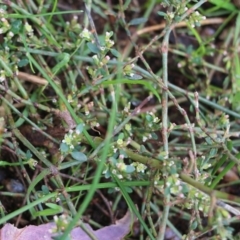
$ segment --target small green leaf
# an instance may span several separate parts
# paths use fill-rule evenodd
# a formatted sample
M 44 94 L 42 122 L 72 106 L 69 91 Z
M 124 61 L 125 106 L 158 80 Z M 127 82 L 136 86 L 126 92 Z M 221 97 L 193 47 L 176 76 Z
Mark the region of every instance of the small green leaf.
M 152 139 L 157 140 L 158 140 L 158 135 L 155 133 L 151 133 L 151 135 Z
M 109 163 L 110 161 L 113 165 L 117 164 L 118 161 L 117 161 L 115 157 L 110 157 L 109 159 Z
M 164 194 L 165 196 L 170 195 L 171 191 L 170 192 L 170 187 L 166 187 L 164 190 Z
M 0 161 L 0 166 L 7 166 L 8 164 L 8 162 L 4 161 Z
M 119 155 L 123 155 L 125 157 L 123 158 L 128 158 L 128 156 L 126 152 L 122 149 L 119 149 Z
M 209 158 L 211 158 L 215 157 L 217 153 L 217 149 L 216 148 L 212 148 L 210 151 Z
M 123 140 L 124 138 L 124 133 L 121 132 L 118 137 L 118 139 L 119 139 Z
M 147 151 L 146 147 L 144 145 L 140 145 L 140 149 L 139 152 L 142 153 L 146 153 Z
M 40 211 L 33 214 L 35 216 L 33 217 L 44 216 L 52 216 L 63 212 L 61 211 L 60 211 L 57 209 L 58 210 L 54 209 L 47 209 Z
M 139 80 L 143 78 L 142 76 L 134 73 L 131 73 L 131 75 L 127 75 L 127 78 L 133 80 Z
M 146 115 L 146 120 L 151 123 L 153 122 L 153 116 L 149 114 Z
M 145 18 L 134 18 L 136 19 L 132 19 L 128 24 L 129 26 L 132 25 L 138 25 L 144 23 L 149 19 Z
M 76 127 L 76 131 L 79 133 L 77 134 L 81 134 L 84 128 L 84 124 L 82 123 L 81 123 Z
M 233 145 L 232 141 L 230 140 L 228 140 L 227 143 L 227 147 L 229 151 L 232 151 Z
M 44 194 L 49 194 L 50 192 L 47 186 L 46 185 L 42 185 L 41 189 Z
M 116 191 L 115 188 L 109 188 L 107 192 L 109 194 L 111 194 L 115 192 Z
M 240 111 L 239 103 L 240 101 L 240 92 L 239 91 L 235 93 L 236 94 L 232 96 L 232 100 L 233 108 L 238 111 Z
M 87 157 L 84 153 L 78 152 L 72 152 L 71 155 L 74 159 L 80 162 L 84 162 L 87 161 Z
M 61 152 L 64 152 L 65 153 L 69 151 L 69 147 L 68 146 L 66 143 L 61 143 L 60 148 Z
M 69 33 L 69 37 L 72 39 L 70 40 L 77 41 L 77 36 L 74 32 L 70 31 Z
M 165 12 L 159 11 L 156 13 L 160 16 L 167 17 L 167 14 Z
M 18 20 L 16 20 L 12 22 L 11 25 L 11 32 L 15 33 L 13 34 L 17 34 L 21 31 L 22 27 L 22 21 Z
M 135 167 L 131 165 L 126 165 L 126 169 L 125 172 L 127 173 L 131 173 L 135 171 Z
M 133 191 L 131 187 L 125 187 L 126 192 L 128 193 L 132 193 Z
M 212 145 L 213 143 L 212 139 L 208 137 L 206 137 L 205 140 L 209 145 Z
M 96 46 L 97 45 L 90 42 L 88 42 L 87 45 L 91 52 L 96 53 L 100 53 L 100 51 L 98 47 Z
M 29 61 L 27 58 L 25 58 L 21 59 L 18 63 L 18 67 L 24 67 L 28 65 Z
M 58 210 L 61 211 L 63 210 L 62 207 L 54 203 L 45 203 L 46 206 L 52 209 Z
M 197 221 L 193 221 L 190 228 L 192 230 L 196 229 L 198 225 L 198 222 Z
M 111 173 L 108 169 L 105 173 L 105 175 L 104 175 L 106 179 L 110 178 L 111 177 Z
M 26 158 L 28 161 L 31 157 L 32 159 L 32 155 L 30 151 L 28 150 L 27 150 L 26 154 Z
M 118 51 L 114 49 L 110 49 L 110 51 L 115 57 L 119 58 L 121 55 Z

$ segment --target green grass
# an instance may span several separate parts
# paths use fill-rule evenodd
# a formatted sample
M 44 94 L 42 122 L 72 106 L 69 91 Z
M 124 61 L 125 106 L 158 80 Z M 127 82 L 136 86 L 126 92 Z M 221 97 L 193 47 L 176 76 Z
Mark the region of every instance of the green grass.
M 126 208 L 135 214 L 140 224 L 138 239 L 164 239 L 164 234 L 171 229 L 181 240 L 190 236 L 190 229 L 195 238 L 208 231 L 215 237 L 222 238 L 232 235 L 229 227 L 236 219 L 227 219 L 229 212 L 218 205 L 218 201 L 239 204 L 240 200 L 237 196 L 230 195 L 217 187 L 227 172 L 235 167 L 238 175 L 239 157 L 239 98 L 240 94 L 239 83 L 240 70 L 239 61 L 239 38 L 240 12 L 231 1 L 210 0 L 211 5 L 205 5 L 205 0 L 188 2 L 187 7 L 192 11 L 186 11 L 184 4 L 176 10 L 179 5 L 178 1 L 171 1 L 174 18 L 162 7 L 159 15 L 154 11 L 161 1 L 148 1 L 142 6 L 135 6 L 132 1 L 127 1 L 123 4 L 113 5 L 108 15 L 109 6 L 103 1 L 86 3 L 88 11 L 81 9 L 68 11 L 67 4 L 63 6 L 56 0 L 37 4 L 32 0 L 26 5 L 12 2 L 8 5 L 1 4 L 2 11 L 1 18 L 7 19 L 0 24 L 3 38 L 0 46 L 1 112 L 1 145 L 2 153 L 8 149 L 7 153 L 1 155 L 1 167 L 15 166 L 14 173 L 26 185 L 26 195 L 15 193 L 3 187 L 2 196 L 16 199 L 20 196 L 23 200 L 20 208 L 11 212 L 1 211 L 0 225 L 27 213 L 28 218 L 36 224 L 52 221 L 55 215 L 64 212 L 72 219 L 60 239 L 65 239 L 71 230 L 77 225 L 84 226 L 80 219 L 90 211 L 95 199 L 102 193 L 110 204 L 111 215 L 116 216 L 122 202 L 126 202 Z M 222 23 L 214 25 L 213 35 L 207 37 L 203 32 L 203 27 L 192 26 L 201 22 L 202 16 L 222 18 Z M 137 37 L 134 32 L 149 26 L 148 18 L 156 22 L 165 21 L 167 26 L 159 32 L 150 31 Z M 45 136 L 36 144 L 27 138 L 20 128 L 25 125 L 30 126 Z M 182 220 L 188 230 L 183 234 L 173 220 L 181 212 Z M 184 31 L 183 43 L 176 42 L 172 43 L 172 32 L 178 36 Z M 219 75 L 224 83 L 220 86 L 213 86 L 210 81 Z M 187 21 L 186 27 L 173 29 L 177 22 Z M 201 218 L 203 214 L 209 219 L 208 225 L 202 227 Z M 18 71 L 30 74 L 32 78 L 27 82 Z M 54 136 L 49 129 L 61 131 L 61 137 Z M 104 222 L 99 222 L 90 216 L 93 225 L 101 226 Z M 50 144 L 55 144 L 57 150 L 51 155 Z M 183 44 L 188 37 L 195 40 L 189 44 Z M 43 84 L 37 84 L 33 77 L 38 77 Z M 61 205 L 57 205 L 57 198 L 61 199 Z M 4 198 L 1 202 L 4 210 Z M 49 185 L 44 185 L 49 178 Z M 65 18 L 71 19 L 68 24 Z

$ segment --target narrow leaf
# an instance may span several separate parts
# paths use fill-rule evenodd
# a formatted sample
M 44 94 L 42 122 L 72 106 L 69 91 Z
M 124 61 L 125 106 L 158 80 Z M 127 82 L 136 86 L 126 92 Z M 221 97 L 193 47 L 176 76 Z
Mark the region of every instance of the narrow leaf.
M 166 17 L 167 15 L 165 12 L 159 11 L 156 13 L 160 16 Z
M 81 123 L 76 127 L 76 131 L 79 133 L 77 134 L 81 134 L 84 128 L 84 124 L 82 123 Z
M 146 18 L 134 18 L 136 19 L 132 19 L 128 24 L 129 26 L 132 25 L 139 25 L 146 22 L 148 19 Z
M 84 153 L 78 152 L 72 152 L 71 155 L 74 159 L 80 162 L 84 162 L 87 161 L 87 157 Z
M 110 51 L 115 57 L 119 58 L 121 55 L 118 51 L 114 49 L 110 49 Z
M 126 173 L 131 173 L 135 171 L 135 167 L 131 165 L 127 165 L 126 167 L 126 171 L 125 169 Z
M 87 45 L 91 52 L 95 53 L 99 53 L 100 51 L 96 45 L 97 44 L 94 44 L 90 42 L 88 42 Z

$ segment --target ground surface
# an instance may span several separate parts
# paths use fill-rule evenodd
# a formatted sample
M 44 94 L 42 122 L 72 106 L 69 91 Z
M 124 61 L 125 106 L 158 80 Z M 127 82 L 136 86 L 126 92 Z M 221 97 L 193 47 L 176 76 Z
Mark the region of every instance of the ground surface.
M 185 110 L 190 122 L 198 126 L 198 120 L 193 103 L 194 97 L 188 93 L 197 91 L 204 100 L 200 100 L 201 121 L 205 121 L 203 128 L 194 128 L 197 156 L 191 157 L 192 144 L 184 116 L 173 102 L 169 102 L 168 113 L 169 123 L 176 125 L 169 137 L 169 147 L 170 157 L 180 168 L 167 173 L 146 163 L 150 170 L 148 174 L 134 173 L 132 181 L 154 182 L 155 176 L 160 176 L 157 180 L 161 181 L 163 186 L 154 188 L 149 196 L 149 186 L 133 187 L 129 195 L 132 201 L 137 207 L 147 225 L 153 226 L 146 213 L 150 214 L 157 232 L 160 220 L 165 204 L 164 194 L 170 190 L 162 183 L 177 172 L 186 173 L 202 184 L 236 196 L 240 195 L 237 183 L 239 181 L 237 165 L 233 164 L 234 158 L 229 159 L 229 151 L 238 159 L 239 141 L 239 100 L 239 34 L 237 30 L 239 14 L 236 3 L 230 2 L 233 11 L 212 3 L 204 3 L 198 11 L 207 18 L 201 21 L 201 26 L 192 29 L 186 22 L 177 23 L 170 35 L 167 61 L 169 88 L 179 105 Z M 95 177 L 104 149 L 94 154 L 93 146 L 81 138 L 81 147 L 75 149 L 89 158 L 77 167 L 71 159 L 82 161 L 83 156 L 71 157 L 64 155 L 60 144 L 75 118 L 66 113 L 66 105 L 52 85 L 44 86 L 44 81 L 49 81 L 36 65 L 24 64 L 19 69 L 19 77 L 9 76 L 1 88 L 2 114 L 5 119 L 3 141 L 1 149 L 1 159 L 10 163 L 0 168 L 2 216 L 7 215 L 39 197 L 44 196 L 51 192 L 58 192 L 62 199 L 59 204 L 69 216 L 75 211 L 68 205 L 66 189 L 71 186 L 90 186 Z M 121 154 L 126 154 L 125 145 L 118 144 L 119 138 L 127 142 L 128 137 L 132 139 L 129 149 L 140 156 L 144 156 L 161 159 L 165 144 L 162 135 L 162 106 L 154 92 L 147 84 L 133 84 L 129 81 L 141 81 L 136 78 L 147 79 L 144 70 L 151 74 L 139 53 L 156 37 L 163 33 L 167 22 L 162 15 L 174 9 L 164 7 L 159 1 L 131 1 L 127 7 L 116 1 L 92 3 L 90 19 L 84 14 L 78 14 L 77 22 L 81 25 L 80 34 L 86 26 L 103 41 L 106 31 L 113 32 L 114 47 L 120 54 L 120 62 L 131 62 L 135 57 L 139 58 L 133 63 L 140 68 L 131 69 L 133 78 L 127 73 L 128 80 L 119 80 L 121 84 L 120 90 L 113 84 L 115 91 L 121 92 L 115 123 L 122 131 L 115 135 L 106 156 L 106 166 L 114 167 L 110 163 L 112 158 L 121 161 Z M 39 43 L 28 40 L 25 43 L 20 33 L 21 41 L 13 40 L 10 46 L 12 57 L 18 56 L 23 59 L 27 45 L 32 55 L 55 83 L 60 85 L 65 97 L 79 117 L 83 117 L 86 126 L 86 132 L 92 137 L 107 138 L 114 100 L 111 95 L 113 89 L 107 85 L 98 85 L 107 75 L 107 80 L 121 79 L 124 68 L 118 73 L 118 64 L 106 63 L 107 69 L 94 65 L 91 57 L 95 54 L 93 47 L 86 47 L 86 42 L 80 46 L 74 45 L 78 38 L 78 30 L 67 31 L 66 21 L 72 21 L 76 13 L 52 16 L 51 24 L 45 22 L 47 28 L 54 32 L 60 47 L 45 37 L 40 24 L 33 20 L 28 20 L 33 26 L 35 36 L 40 39 Z M 237 240 L 238 229 L 237 220 L 233 225 L 214 222 L 217 217 L 222 219 L 224 214 L 216 208 L 206 211 L 198 211 L 197 206 L 187 209 L 185 204 L 197 195 L 190 197 L 190 190 L 185 200 L 180 197 L 181 193 L 179 189 L 171 197 L 171 209 L 168 216 L 169 222 L 164 239 L 180 239 L 174 231 L 191 236 L 207 232 L 196 239 L 223 239 L 224 234 L 215 228 L 220 226 L 228 232 L 231 226 Z M 129 207 L 129 202 L 124 199 L 121 191 L 110 187 L 106 189 L 98 189 L 91 199 L 82 218 L 97 229 L 114 223 L 116 219 L 123 217 Z M 155 75 L 161 79 L 166 70 L 162 60 L 164 39 L 160 37 L 144 50 L 144 58 Z M 84 10 L 84 4 L 73 1 L 47 1 L 42 7 L 31 1 L 29 6 L 21 2 L 18 7 L 32 13 L 50 13 L 57 2 L 55 11 Z M 25 211 L 7 220 L 19 227 L 51 221 L 59 212 L 36 216 L 30 211 Z M 60 54 L 62 52 L 72 54 L 74 49 L 78 57 L 54 71 L 62 60 L 61 56 L 44 54 L 44 51 Z M 80 190 L 69 194 L 75 209 L 80 207 L 87 192 Z M 140 222 L 135 221 L 132 235 L 128 239 L 138 239 L 147 237 Z M 129 122 L 133 128 L 131 133 L 126 129 L 127 123 L 121 126 L 128 116 L 124 111 L 129 102 L 129 111 L 134 112 Z M 6 2 L 8 13 L 16 13 L 24 15 L 16 6 Z M 38 163 L 35 169 L 21 163 L 30 159 L 37 159 Z M 31 126 L 32 122 L 57 141 L 54 142 Z M 136 24 L 123 25 L 125 20 L 128 24 L 131 20 L 146 17 L 147 21 Z M 130 165 L 136 158 L 128 152 L 125 163 Z M 226 143 L 226 148 L 214 141 L 215 137 L 222 137 Z M 100 183 L 114 182 L 114 178 L 101 178 Z M 30 191 L 30 199 L 26 194 L 31 182 L 37 182 Z M 159 93 L 163 90 L 152 81 L 152 85 Z M 2 50 L 6 40 L 6 33 L 2 33 Z M 98 72 L 91 74 L 87 68 L 89 65 Z M 21 138 L 26 138 L 35 148 L 30 149 L 28 144 Z M 114 52 L 109 52 L 110 60 L 115 58 Z M 176 185 L 176 179 L 172 178 L 172 190 Z M 38 159 L 44 156 L 51 164 Z M 153 134 L 147 141 L 143 141 L 143 137 Z M 228 174 L 218 177 L 220 173 L 229 170 Z M 7 107 L 8 103 L 4 99 L 10 102 L 15 109 Z M 151 204 L 151 210 L 146 209 L 145 203 Z M 29 99 L 35 104 L 29 104 L 23 101 Z M 217 185 L 211 185 L 214 179 L 218 179 Z M 96 32 L 90 27 L 92 19 Z M 198 179 L 197 171 L 205 177 Z M 40 84 L 33 80 L 33 75 L 39 80 Z M 21 98 L 18 99 L 14 94 L 6 92 L 9 90 Z M 134 113 L 139 105 L 140 113 Z M 146 99 L 150 95 L 155 95 L 150 100 Z M 156 125 L 152 119 L 158 117 Z M 197 204 L 206 203 L 198 199 Z M 30 74 L 28 81 L 24 74 Z M 48 201 L 55 204 L 55 198 Z M 226 198 L 234 199 L 229 194 Z M 47 172 L 37 179 L 46 170 Z M 118 149 L 116 155 L 114 148 Z M 125 174 L 127 181 L 131 182 Z M 231 130 L 227 129 L 231 124 Z

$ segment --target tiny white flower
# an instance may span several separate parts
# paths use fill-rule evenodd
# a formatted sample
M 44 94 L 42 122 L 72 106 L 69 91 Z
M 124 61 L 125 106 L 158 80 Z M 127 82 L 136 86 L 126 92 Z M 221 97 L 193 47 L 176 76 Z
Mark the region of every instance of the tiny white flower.
M 0 76 L 0 82 L 2 82 L 6 80 L 4 76 Z
M 134 76 L 134 73 L 130 73 L 129 76 L 132 77 Z
M 73 99 L 72 98 L 68 98 L 68 103 L 72 103 L 73 101 Z
M 13 37 L 14 35 L 14 33 L 10 31 L 9 30 L 8 35 L 9 37 Z
M 142 141 L 145 142 L 147 141 L 145 140 L 149 139 L 145 136 L 144 135 Z
M 182 66 L 181 62 L 180 64 L 179 62 L 177 65 L 178 68 L 181 68 Z
M 180 181 L 178 179 L 175 184 L 178 186 L 179 184 L 180 186 Z
M 123 144 L 123 140 L 122 139 L 118 139 L 117 142 L 118 145 L 122 145 Z
M 155 117 L 153 120 L 154 124 L 155 123 L 160 119 L 157 117 Z
M 108 42 L 108 45 L 113 46 L 114 45 L 114 41 L 110 40 L 106 41 Z
M 119 179 L 123 179 L 123 177 L 120 173 L 118 176 Z
M 34 160 L 33 163 L 34 168 L 36 165 L 37 167 L 38 162 L 39 161 Z
M 116 165 L 119 170 L 121 171 L 125 171 L 126 169 L 126 165 L 125 164 L 121 162 L 122 163 L 117 163 Z
M 93 55 L 92 58 L 98 60 L 98 56 L 97 55 Z
M 85 38 L 89 40 L 91 39 L 91 34 L 89 30 L 85 28 L 84 28 L 82 32 L 80 33 L 80 37 L 83 38 Z
M 109 169 L 105 169 L 102 173 L 102 174 L 106 174 L 108 170 Z

